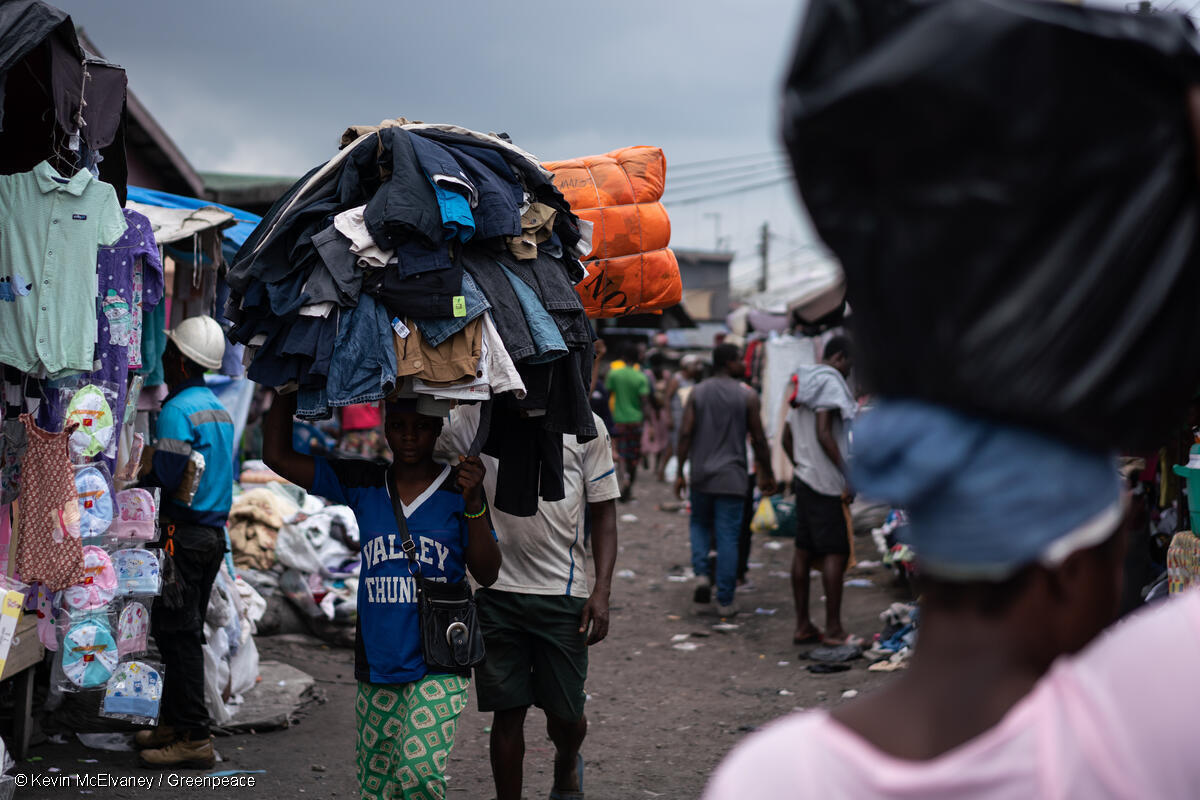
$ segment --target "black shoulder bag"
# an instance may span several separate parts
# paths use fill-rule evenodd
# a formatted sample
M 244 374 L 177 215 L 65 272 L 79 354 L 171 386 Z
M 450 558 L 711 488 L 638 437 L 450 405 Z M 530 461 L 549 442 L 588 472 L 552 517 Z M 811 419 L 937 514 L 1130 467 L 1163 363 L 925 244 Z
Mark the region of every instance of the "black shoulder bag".
M 482 662 L 485 656 L 485 649 L 474 597 L 469 582 L 465 577 L 454 584 L 430 580 L 423 576 L 415 545 L 408 528 L 400 500 L 391 483 L 390 469 L 388 475 L 390 495 L 403 549 L 413 567 L 417 591 L 422 650 L 425 662 L 431 670 L 462 673 Z M 471 449 L 475 455 L 486 438 L 488 425 L 482 420 L 490 418 L 490 407 L 481 409 L 481 426 Z

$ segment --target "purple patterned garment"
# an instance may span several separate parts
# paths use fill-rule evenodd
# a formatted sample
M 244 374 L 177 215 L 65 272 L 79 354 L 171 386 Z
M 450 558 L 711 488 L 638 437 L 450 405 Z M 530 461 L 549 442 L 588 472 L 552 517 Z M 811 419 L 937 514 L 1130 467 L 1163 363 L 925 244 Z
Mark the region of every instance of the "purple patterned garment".
M 130 369 L 141 365 L 141 348 L 143 308 L 155 306 L 162 299 L 164 282 L 162 264 L 150 221 L 143 215 L 130 209 L 123 209 L 127 225 L 126 233 L 112 247 L 99 247 L 97 265 L 99 304 L 97 344 L 98 369 L 88 375 L 90 379 L 115 385 L 118 389 L 117 402 L 112 411 L 118 423 L 122 420 Z M 104 458 L 110 469 L 114 467 L 112 460 Z

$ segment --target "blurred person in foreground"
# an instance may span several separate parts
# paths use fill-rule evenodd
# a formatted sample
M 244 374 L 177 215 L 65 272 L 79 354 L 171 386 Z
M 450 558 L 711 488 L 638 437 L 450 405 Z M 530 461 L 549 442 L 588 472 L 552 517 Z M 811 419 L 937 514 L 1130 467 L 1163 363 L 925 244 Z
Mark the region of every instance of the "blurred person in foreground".
M 909 510 L 908 537 L 918 556 L 922 594 L 920 636 L 908 668 L 879 689 L 840 707 L 792 714 L 745 740 L 719 767 L 704 796 L 708 799 L 813 797 L 1007 800 L 1013 798 L 1168 798 L 1197 796 L 1200 762 L 1194 754 L 1200 704 L 1200 594 L 1194 590 L 1137 612 L 1105 632 L 1118 613 L 1127 525 L 1117 462 L 1111 455 L 1035 430 L 922 401 L 881 395 L 878 406 L 855 423 L 851 478 L 857 491 Z M 1167 24 L 1112 15 L 1113 29 L 1166 39 Z M 1200 90 L 1193 84 L 1180 99 L 1179 123 L 1200 129 Z M 1069 9 L 1069 36 L 1079 38 L 1088 14 L 1112 13 Z M 1116 119 L 1133 116 L 1119 106 L 1092 99 Z M 1143 234 L 1113 229 L 1117 245 Z M 961 13 L 950 25 L 958 36 L 968 27 Z M 1055 4 L 1020 5 L 1040 15 Z M 1188 27 L 1185 49 L 1195 53 L 1194 31 Z M 1171 86 L 1164 69 L 1148 78 Z M 988 256 L 1003 264 L 1012 254 L 994 253 Z M 1020 132 L 1028 140 L 1038 131 L 1027 125 Z M 1136 297 L 1139 308 L 1153 306 L 1152 299 Z M 1195 142 L 1187 166 L 1195 170 Z
M 854 480 L 862 490 L 910 508 L 912 540 L 920 558 L 923 597 L 920 639 L 908 669 L 880 689 L 838 709 L 803 712 L 778 721 L 737 748 L 716 773 L 705 798 L 794 797 L 798 786 L 814 797 L 1028 798 L 1039 797 L 1178 797 L 1194 795 L 1200 774 L 1188 752 L 1200 693 L 1194 673 L 1200 661 L 1200 593 L 1161 605 L 1097 639 L 1117 614 L 1125 540 L 1121 491 L 1114 459 L 1027 430 L 1009 427 L 917 402 L 896 401 L 868 414 L 855 426 Z M 1154 681 L 1144 680 L 1147 664 L 1153 662 Z

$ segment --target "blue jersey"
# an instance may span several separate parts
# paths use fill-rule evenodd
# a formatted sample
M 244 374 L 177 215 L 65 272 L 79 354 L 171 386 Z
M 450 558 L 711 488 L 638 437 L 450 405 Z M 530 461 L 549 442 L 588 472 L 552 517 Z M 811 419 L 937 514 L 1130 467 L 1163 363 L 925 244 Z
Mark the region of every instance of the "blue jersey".
M 412 565 L 403 550 L 387 483 L 387 467 L 365 460 L 330 460 L 316 458 L 312 493 L 351 508 L 357 519 L 362 550 L 357 599 L 357 634 L 355 676 L 358 681 L 383 684 L 401 684 L 420 679 L 427 674 L 421 648 L 416 588 Z M 465 577 L 465 558 L 468 536 L 463 497 L 447 479 L 452 471 L 447 467 L 411 505 L 404 507 L 406 521 L 425 578 L 456 583 Z

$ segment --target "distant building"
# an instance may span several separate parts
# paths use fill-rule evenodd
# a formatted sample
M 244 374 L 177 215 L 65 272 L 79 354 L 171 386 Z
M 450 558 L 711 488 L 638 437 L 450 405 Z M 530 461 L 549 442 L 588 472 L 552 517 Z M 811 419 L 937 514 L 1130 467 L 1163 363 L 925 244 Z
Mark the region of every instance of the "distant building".
M 200 176 L 204 185 L 204 198 L 215 202 L 245 210 L 263 217 L 274 202 L 286 193 L 298 179 L 293 177 L 267 176 L 223 173 L 201 172 Z
M 698 322 L 723 322 L 731 309 L 730 266 L 735 254 L 731 252 L 723 252 L 672 248 L 678 260 L 682 279 L 683 295 L 682 303 L 690 318 Z

